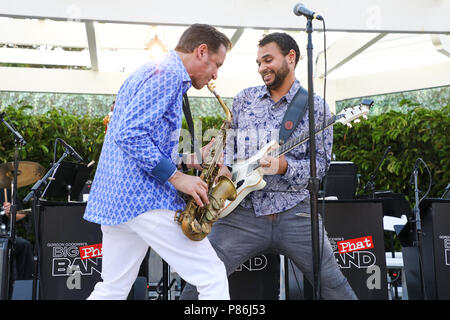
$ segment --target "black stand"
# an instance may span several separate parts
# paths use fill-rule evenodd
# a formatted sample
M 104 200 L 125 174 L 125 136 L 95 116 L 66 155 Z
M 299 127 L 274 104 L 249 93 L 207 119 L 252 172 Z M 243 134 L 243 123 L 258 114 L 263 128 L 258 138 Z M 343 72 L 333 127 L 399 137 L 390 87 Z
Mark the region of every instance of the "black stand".
M 448 199 L 449 192 L 450 188 L 450 183 L 448 183 L 443 194 L 442 193 L 441 199 Z
M 18 190 L 17 183 L 19 160 L 19 151 L 26 143 L 26 142 L 20 133 L 15 129 L 13 125 L 8 123 L 4 118 L 5 112 L 0 113 L 0 119 L 11 132 L 13 133 L 15 141 L 14 166 L 13 175 L 13 183 L 11 193 L 10 223 L 9 240 L 11 251 L 8 263 L 9 269 L 8 274 L 8 278 L 9 282 L 7 287 L 9 291 L 8 294 L 8 299 L 12 299 L 12 293 L 14 278 L 13 279 L 14 273 L 14 266 L 16 243 L 16 230 L 15 226 L 17 209 L 18 197 Z
M 66 201 L 71 203 L 71 199 L 77 199 L 84 185 L 89 177 L 92 167 L 87 167 L 87 165 L 71 162 L 63 161 L 53 173 L 53 175 L 49 183 L 43 193 L 41 197 L 45 197 L 46 199 L 53 198 Z
M 41 206 L 40 201 L 41 195 L 40 188 L 54 172 L 59 166 L 63 159 L 69 155 L 68 151 L 66 150 L 59 160 L 53 164 L 52 168 L 38 181 L 34 185 L 29 193 L 24 199 L 24 203 L 28 202 L 33 196 L 33 200 L 32 213 L 35 223 L 34 227 L 35 231 L 35 242 L 33 283 L 32 296 L 32 300 L 36 300 L 37 294 L 37 282 L 39 267 L 39 259 L 40 255 L 39 248 L 39 239 L 40 241 L 39 232 L 39 226 L 40 228 L 39 219 L 40 208 Z
M 314 100 L 313 77 L 313 61 L 312 52 L 313 48 L 312 39 L 312 19 L 308 17 L 306 31 L 308 34 L 307 53 L 308 63 L 308 95 L 309 117 L 309 132 L 310 154 L 310 177 L 308 187 L 310 194 L 311 216 L 312 245 L 313 267 L 313 299 L 317 300 L 320 299 L 320 287 L 319 283 L 320 265 L 319 227 L 318 208 L 318 193 L 320 185 L 320 179 L 317 178 L 316 161 L 315 125 L 314 112 Z
M 419 265 L 419 270 L 421 282 L 421 289 L 422 297 L 426 300 L 425 280 L 424 271 L 423 259 L 422 242 L 422 238 L 423 234 L 422 230 L 420 213 L 419 206 L 419 201 L 418 178 L 418 166 L 416 160 L 416 164 L 413 170 L 414 183 L 415 193 L 415 205 L 413 209 L 414 218 L 415 224 L 415 232 L 416 238 L 415 245 L 418 251 Z
M 388 146 L 386 149 L 382 158 L 378 164 L 374 171 L 370 177 L 364 188 L 364 193 L 368 188 L 370 191 L 370 198 L 373 199 L 375 198 L 375 185 L 374 180 L 378 171 L 380 167 L 387 155 L 387 154 L 391 148 L 391 146 Z
M 169 282 L 169 268 L 167 262 L 164 261 L 164 260 L 162 261 L 163 265 L 162 286 L 163 300 L 168 300 Z
M 157 289 L 158 291 L 158 300 L 169 300 L 169 292 L 174 284 L 176 280 L 177 279 L 172 279 L 172 281 L 170 281 L 169 265 L 166 261 L 162 259 L 162 275 L 161 279 L 158 283 Z

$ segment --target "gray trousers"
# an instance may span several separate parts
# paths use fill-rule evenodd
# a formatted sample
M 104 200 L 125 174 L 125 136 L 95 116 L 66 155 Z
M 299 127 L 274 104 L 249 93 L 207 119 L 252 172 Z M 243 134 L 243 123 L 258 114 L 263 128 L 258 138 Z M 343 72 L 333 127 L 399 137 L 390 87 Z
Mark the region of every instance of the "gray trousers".
M 254 256 L 267 252 L 274 252 L 289 257 L 309 281 L 313 284 L 312 244 L 311 235 L 310 206 L 309 202 L 302 202 L 295 207 L 284 212 L 268 216 L 256 217 L 253 211 L 239 206 L 231 213 L 214 224 L 208 238 L 220 259 L 224 262 L 228 276 L 232 273 L 242 264 Z M 325 299 L 349 300 L 357 298 L 353 290 L 340 270 L 333 253 L 329 240 L 325 232 L 324 239 L 320 281 L 321 287 L 321 296 Z M 197 289 L 187 282 L 179 299 L 190 300 L 197 299 Z M 320 248 L 322 248 L 322 222 L 320 218 L 319 227 Z

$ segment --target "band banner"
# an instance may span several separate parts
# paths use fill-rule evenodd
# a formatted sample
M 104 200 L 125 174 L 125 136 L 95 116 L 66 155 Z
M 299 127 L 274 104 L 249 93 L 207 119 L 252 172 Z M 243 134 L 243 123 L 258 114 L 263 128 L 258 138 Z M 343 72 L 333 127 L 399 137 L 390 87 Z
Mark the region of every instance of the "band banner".
M 100 225 L 89 222 L 83 219 L 86 203 L 44 203 L 40 213 L 40 290 L 40 299 L 47 300 L 85 300 L 92 291 L 96 283 L 100 280 L 102 262 L 101 251 L 101 234 Z

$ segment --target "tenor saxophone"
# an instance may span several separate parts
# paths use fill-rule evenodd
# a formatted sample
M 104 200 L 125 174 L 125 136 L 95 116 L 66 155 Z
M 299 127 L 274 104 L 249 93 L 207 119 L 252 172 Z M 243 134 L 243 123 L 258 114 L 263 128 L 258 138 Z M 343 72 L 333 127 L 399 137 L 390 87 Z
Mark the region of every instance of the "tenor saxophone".
M 219 171 L 218 165 L 226 143 L 226 130 L 231 128 L 232 116 L 230 110 L 224 102 L 211 83 L 208 83 L 207 87 L 215 96 L 226 114 L 226 118 L 221 125 L 220 132 L 215 141 L 211 149 L 209 157 L 212 160 L 205 165 L 199 177 L 206 182 L 208 186 L 208 197 L 209 203 L 203 207 L 199 207 L 190 195 L 186 207 L 183 211 L 179 210 L 175 213 L 175 221 L 179 223 L 184 234 L 190 239 L 194 241 L 199 241 L 208 235 L 214 222 L 219 219 L 219 211 L 223 206 L 226 200 L 235 200 L 237 195 L 236 188 L 232 180 L 225 176 L 221 176 L 217 178 Z

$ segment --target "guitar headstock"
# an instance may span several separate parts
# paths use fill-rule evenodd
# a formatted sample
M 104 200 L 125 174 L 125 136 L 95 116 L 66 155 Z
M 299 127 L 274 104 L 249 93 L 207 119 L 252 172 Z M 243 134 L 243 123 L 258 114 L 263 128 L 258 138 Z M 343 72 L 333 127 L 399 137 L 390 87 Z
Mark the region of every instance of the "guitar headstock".
M 348 126 L 351 127 L 351 122 L 359 122 L 361 117 L 362 117 L 367 120 L 367 115 L 369 112 L 370 108 L 373 104 L 373 100 L 369 100 L 365 99 L 360 105 L 342 110 L 337 116 L 336 114 L 336 122 L 339 122 Z

